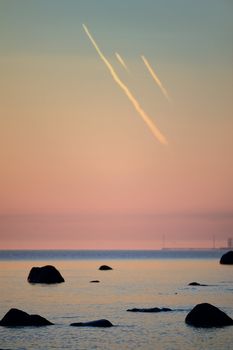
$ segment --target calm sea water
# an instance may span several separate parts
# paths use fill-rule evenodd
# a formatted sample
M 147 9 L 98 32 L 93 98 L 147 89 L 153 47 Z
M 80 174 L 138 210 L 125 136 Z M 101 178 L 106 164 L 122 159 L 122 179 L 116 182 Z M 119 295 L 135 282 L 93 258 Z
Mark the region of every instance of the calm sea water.
M 184 320 L 186 315 L 197 303 L 206 302 L 214 304 L 233 317 L 233 281 L 232 266 L 219 265 L 219 259 L 224 251 L 213 250 L 209 251 L 23 251 L 0 251 L 0 319 L 10 308 L 15 307 L 30 313 L 38 313 L 53 322 L 54 326 L 35 328 L 8 328 L 0 327 L 0 349 L 44 349 L 107 350 L 118 349 L 159 349 L 178 350 L 182 349 L 213 350 L 232 349 L 233 333 L 233 327 L 229 327 L 209 329 L 196 329 L 185 324 Z M 32 266 L 42 266 L 46 264 L 52 264 L 57 267 L 65 279 L 65 283 L 54 285 L 32 285 L 27 282 L 27 276 Z M 116 326 L 108 329 L 70 327 L 69 323 L 95 320 L 94 319 L 107 318 Z M 175 311 L 155 314 L 129 313 L 126 309 L 136 307 L 156 307 L 169 307 Z M 113 271 L 99 271 L 98 267 L 103 263 L 113 267 Z M 187 284 L 194 281 L 209 285 L 206 287 L 192 287 Z M 99 284 L 89 283 L 93 279 L 101 280 Z

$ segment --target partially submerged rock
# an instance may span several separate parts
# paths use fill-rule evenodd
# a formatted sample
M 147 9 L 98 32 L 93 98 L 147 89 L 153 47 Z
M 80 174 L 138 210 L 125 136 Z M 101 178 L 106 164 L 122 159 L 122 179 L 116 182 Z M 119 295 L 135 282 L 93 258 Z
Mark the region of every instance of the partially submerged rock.
M 220 260 L 220 264 L 227 264 L 232 265 L 233 263 L 233 251 L 228 251 L 227 253 L 223 254 Z
M 209 285 L 203 284 L 201 284 L 197 282 L 192 282 L 187 285 L 192 286 L 207 286 Z
M 30 315 L 27 313 L 21 310 L 15 308 L 11 308 L 5 315 L 0 322 L 0 326 L 12 327 L 21 326 L 43 326 L 52 325 L 54 324 L 39 315 Z
M 110 266 L 106 265 L 101 265 L 99 268 L 99 270 L 112 270 L 112 268 Z
M 152 308 L 139 308 L 127 309 L 127 311 L 132 312 L 139 312 L 154 313 L 163 312 L 172 311 L 172 309 L 168 308 L 161 308 L 156 307 Z
M 221 327 L 231 325 L 233 325 L 233 320 L 226 314 L 222 311 L 216 307 L 208 303 L 203 303 L 195 306 L 188 314 L 185 319 L 185 322 L 190 325 L 197 327 Z
M 86 322 L 82 322 L 74 323 L 70 324 L 70 326 L 83 327 L 112 327 L 113 325 L 109 320 L 105 319 L 99 319 L 101 320 L 97 320 Z
M 27 279 L 29 283 L 43 283 L 47 284 L 60 283 L 64 282 L 64 279 L 60 273 L 55 267 L 50 265 L 45 265 L 47 266 L 39 267 L 33 267 L 30 272 Z

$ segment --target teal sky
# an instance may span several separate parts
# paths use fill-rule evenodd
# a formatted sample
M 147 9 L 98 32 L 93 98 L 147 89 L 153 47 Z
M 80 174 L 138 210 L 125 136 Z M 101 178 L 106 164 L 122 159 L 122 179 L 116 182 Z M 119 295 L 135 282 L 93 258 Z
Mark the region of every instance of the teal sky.
M 171 245 L 208 245 L 214 234 L 220 245 L 224 245 L 227 237 L 233 235 L 233 157 L 233 3 L 229 0 L 183 0 L 70 1 L 0 0 L 0 92 L 1 96 L 0 117 L 0 157 L 1 161 L 0 208 L 0 232 L 4 247 L 35 247 L 35 235 L 43 231 L 45 235 L 36 243 L 40 248 L 52 246 L 54 236 L 59 237 L 56 247 L 95 248 L 138 248 L 159 247 L 164 233 Z M 86 24 L 111 64 L 154 123 L 166 136 L 169 146 L 160 145 L 110 75 L 82 28 L 82 23 Z M 146 56 L 171 96 L 172 104 L 168 103 L 142 63 L 141 54 Z M 129 69 L 128 74 L 116 60 L 115 52 L 121 54 Z
M 196 61 L 205 63 L 209 60 L 216 64 L 220 59 L 226 63 L 231 64 L 232 48 L 231 44 L 232 34 L 232 1 L 206 0 L 202 1 L 180 0 L 147 1 L 130 0 L 116 2 L 106 0 L 94 1 L 49 1 L 1 0 L 1 54 L 79 54 L 83 55 L 88 54 L 88 44 L 80 30 L 81 23 L 85 23 L 98 34 L 105 46 L 105 51 L 117 47 L 129 55 L 133 56 L 143 50 L 147 50 L 148 54 L 155 53 L 167 61 L 171 63 L 170 57 L 165 57 L 170 54 L 174 61 L 186 63 L 191 60 L 190 64 Z

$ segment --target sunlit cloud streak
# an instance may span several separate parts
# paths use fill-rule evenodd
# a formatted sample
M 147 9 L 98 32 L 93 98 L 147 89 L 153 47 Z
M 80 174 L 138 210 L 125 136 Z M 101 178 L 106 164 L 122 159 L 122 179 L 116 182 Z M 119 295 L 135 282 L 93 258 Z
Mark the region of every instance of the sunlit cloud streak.
M 102 60 L 108 69 L 111 75 L 114 80 L 123 91 L 130 101 L 138 113 L 149 128 L 157 140 L 161 143 L 165 145 L 168 144 L 166 137 L 165 137 L 155 125 L 150 118 L 142 108 L 127 86 L 126 86 L 118 76 L 113 67 L 104 55 L 93 38 L 86 26 L 83 23 L 83 27 L 85 32 Z
M 121 54 L 118 54 L 117 52 L 115 53 L 116 57 L 120 63 L 124 68 L 128 73 L 129 71 L 129 70 L 126 64 L 123 59 L 120 55 Z
M 165 97 L 168 101 L 169 102 L 171 102 L 171 100 L 166 89 L 164 87 L 162 83 L 151 66 L 148 61 L 145 57 L 145 56 L 142 55 L 141 57 L 145 65 L 153 79 L 157 84 Z

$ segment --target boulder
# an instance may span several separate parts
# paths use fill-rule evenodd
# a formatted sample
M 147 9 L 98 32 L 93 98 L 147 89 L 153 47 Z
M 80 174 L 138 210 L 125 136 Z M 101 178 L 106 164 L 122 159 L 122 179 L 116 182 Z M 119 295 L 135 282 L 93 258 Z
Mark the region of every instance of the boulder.
M 222 311 L 216 307 L 208 303 L 203 303 L 195 306 L 188 314 L 185 319 L 185 322 L 190 325 L 197 327 L 221 327 L 229 325 L 233 325 L 233 320 L 226 314 Z
M 83 327 L 111 327 L 114 325 L 111 322 L 105 319 L 99 319 L 101 320 L 96 320 L 87 322 L 83 322 L 75 323 L 70 324 L 70 326 Z
M 27 313 L 18 309 L 14 308 L 11 308 L 5 315 L 0 322 L 0 326 L 12 327 L 21 326 L 43 326 L 52 325 L 54 324 L 39 315 L 30 315 Z
M 99 270 L 112 270 L 112 268 L 106 265 L 101 265 L 99 268 Z
M 187 285 L 192 286 L 208 286 L 205 284 L 201 284 L 197 282 L 192 282 Z
M 62 277 L 60 273 L 55 267 L 50 265 L 45 265 L 47 266 L 39 267 L 32 267 L 27 279 L 29 283 L 43 283 L 47 284 L 60 283 L 64 282 L 64 278 Z
M 163 312 L 172 311 L 172 309 L 168 308 L 161 308 L 156 307 L 152 308 L 139 308 L 127 309 L 127 311 L 132 312 L 139 312 L 154 313 Z
M 227 253 L 223 254 L 220 260 L 220 264 L 227 264 L 232 265 L 233 263 L 233 251 L 228 251 Z

